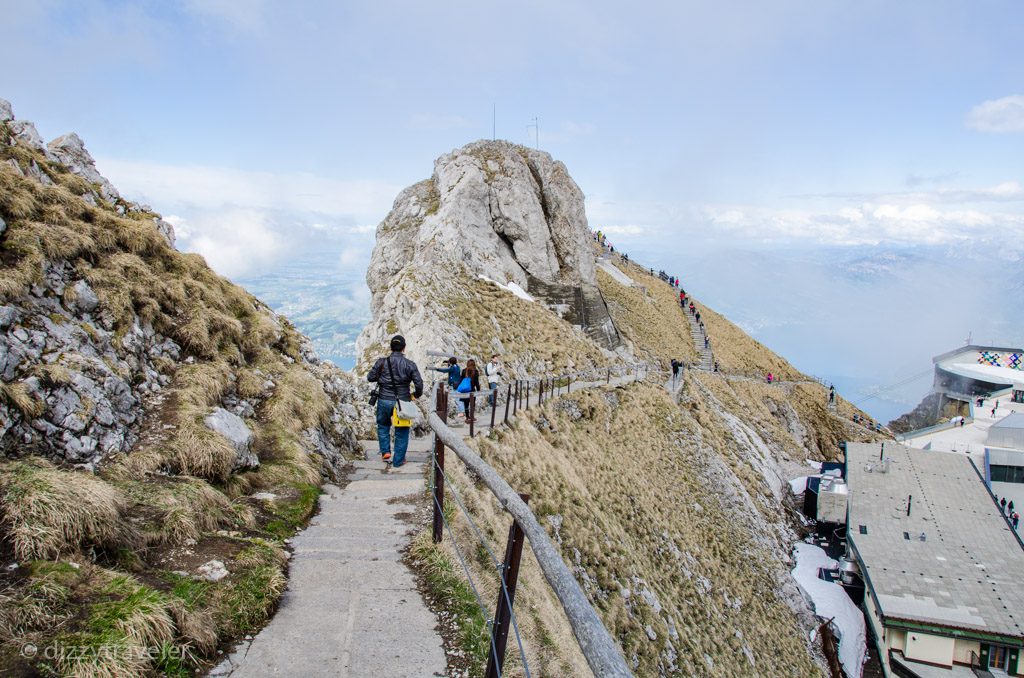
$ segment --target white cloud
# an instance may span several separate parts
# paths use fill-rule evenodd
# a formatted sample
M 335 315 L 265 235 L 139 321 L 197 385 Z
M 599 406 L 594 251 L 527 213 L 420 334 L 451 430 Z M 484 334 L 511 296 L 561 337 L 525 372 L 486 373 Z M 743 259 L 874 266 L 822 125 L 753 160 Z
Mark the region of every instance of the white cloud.
M 860 245 L 885 243 L 905 245 L 922 244 L 945 244 L 979 239 L 1018 240 L 1024 233 L 1024 216 L 1016 214 L 992 213 L 969 209 L 943 209 L 931 204 L 864 203 L 857 208 L 846 207 L 831 211 L 820 211 L 739 206 L 705 206 L 698 211 L 698 221 L 713 227 L 719 233 L 730 233 L 747 240 L 762 242 L 804 241 L 809 243 L 829 245 Z
M 234 278 L 258 271 L 279 258 L 288 254 L 291 248 L 289 240 L 271 224 L 267 215 L 257 210 L 245 209 L 234 209 L 201 216 L 193 220 L 175 217 L 172 223 L 183 240 L 187 241 L 188 249 L 202 255 L 213 269 L 226 277 Z
M 634 224 L 625 224 L 621 225 L 614 225 L 602 226 L 599 230 L 608 235 L 640 235 L 646 232 L 648 228 L 643 226 Z
M 384 182 L 371 180 L 343 181 L 304 172 L 275 172 L 243 170 L 197 165 L 168 165 L 107 158 L 102 158 L 96 162 L 100 170 L 122 193 L 152 205 L 159 210 L 161 206 L 181 204 L 199 208 L 217 208 L 229 206 L 299 212 L 351 218 L 360 222 L 379 221 L 386 215 L 401 187 Z
M 999 99 L 989 100 L 971 109 L 966 118 L 966 126 L 979 131 L 993 133 L 1024 133 L 1024 95 L 1011 95 Z
M 282 173 L 249 171 L 203 166 L 172 166 L 104 158 L 99 166 L 123 194 L 169 214 L 166 218 L 175 228 L 180 249 L 201 253 L 216 271 L 233 279 L 261 272 L 305 249 L 341 248 L 343 261 L 349 266 L 365 259 L 377 222 L 386 215 L 398 190 L 397 186 L 375 181 L 342 181 L 305 173 Z

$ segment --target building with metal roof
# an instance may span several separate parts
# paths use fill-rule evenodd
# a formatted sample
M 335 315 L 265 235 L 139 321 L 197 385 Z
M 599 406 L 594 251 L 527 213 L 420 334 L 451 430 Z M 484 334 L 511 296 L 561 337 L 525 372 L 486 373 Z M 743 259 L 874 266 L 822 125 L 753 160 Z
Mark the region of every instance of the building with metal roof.
M 1024 642 L 1024 546 L 1005 518 L 969 457 L 908 448 L 890 441 L 885 443 L 846 443 L 848 498 L 847 542 L 850 557 L 857 562 L 866 587 L 865 610 L 887 675 L 930 676 L 942 666 L 954 676 L 972 666 L 1019 676 L 1024 667 L 1020 657 Z

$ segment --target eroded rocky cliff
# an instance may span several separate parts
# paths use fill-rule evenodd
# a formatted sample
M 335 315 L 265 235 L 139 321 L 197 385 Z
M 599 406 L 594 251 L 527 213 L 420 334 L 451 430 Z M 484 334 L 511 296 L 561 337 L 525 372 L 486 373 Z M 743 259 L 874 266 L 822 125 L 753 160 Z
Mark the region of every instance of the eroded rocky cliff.
M 373 320 L 359 337 L 356 353 L 365 361 L 373 351 L 379 351 L 393 332 L 402 332 L 409 341 L 411 355 L 422 362 L 428 349 L 465 353 L 471 350 L 500 350 L 515 342 L 518 328 L 502 323 L 498 312 L 488 332 L 451 321 L 454 308 L 489 285 L 498 289 L 513 284 L 555 312 L 555 320 L 564 321 L 564 328 L 549 328 L 568 342 L 571 334 L 581 334 L 603 351 L 600 359 L 608 360 L 621 343 L 598 287 L 582 193 L 563 165 L 548 154 L 503 141 L 479 141 L 437 158 L 432 177 L 404 190 L 377 229 L 377 239 L 366 279 L 372 295 Z M 521 352 L 522 365 L 553 360 L 550 353 Z M 577 356 L 587 362 L 590 356 Z
M 97 170 L 81 139 L 72 133 L 45 144 L 32 123 L 15 118 L 8 102 L 0 100 L 0 452 L 0 674 L 38 670 L 67 675 L 138 675 L 157 669 L 193 670 L 224 640 L 255 630 L 269 614 L 284 584 L 284 541 L 311 514 L 322 479 L 335 477 L 355 445 L 356 387 L 350 376 L 317 359 L 305 338 L 261 302 L 209 269 L 200 256 L 176 251 L 172 226 L 148 208 L 125 200 Z M 163 646 L 187 647 L 190 654 L 168 667 L 142 649 Z M 35 658 L 18 652 L 25 642 L 41 647 L 59 640 L 55 647 L 82 652 Z M 123 648 L 112 656 L 89 650 L 102 645 Z

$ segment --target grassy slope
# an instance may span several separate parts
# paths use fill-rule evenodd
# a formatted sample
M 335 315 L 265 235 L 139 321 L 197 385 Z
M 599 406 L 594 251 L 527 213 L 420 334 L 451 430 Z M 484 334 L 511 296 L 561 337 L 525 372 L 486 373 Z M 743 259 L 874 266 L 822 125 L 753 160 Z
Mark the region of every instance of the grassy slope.
M 827 391 L 713 311 L 701 309 L 725 374 L 690 372 L 678 403 L 660 388 L 637 385 L 607 393 L 587 392 L 572 397 L 583 416 L 568 415 L 574 408 L 550 404 L 526 414 L 515 429 L 475 443 L 485 458 L 518 490 L 532 494 L 531 505 L 552 534 L 639 675 L 814 675 L 820 672 L 796 615 L 775 592 L 791 583 L 777 553 L 789 548 L 784 486 L 779 494 L 780 474 L 798 475 L 805 459 L 838 459 L 840 441 L 868 439 L 873 435 L 848 421 L 855 409 L 841 400 L 837 417 L 825 407 Z M 645 359 L 694 358 L 696 354 L 675 291 L 633 264 L 625 270 L 642 288 L 626 288 L 601 271 L 598 280 L 617 326 Z M 526 548 L 522 583 L 516 605 L 532 669 L 544 675 L 586 675 L 587 669 L 558 605 Z M 509 521 L 486 489 L 466 477 L 457 463 L 451 473 L 469 510 L 500 558 Z M 470 560 L 488 607 L 497 594 L 492 566 L 458 511 L 451 514 L 458 543 L 473 556 Z M 436 550 L 421 536 L 417 550 L 420 557 L 457 561 L 450 542 Z M 459 307 L 473 318 L 463 326 L 485 330 L 489 320 L 485 307 Z M 765 384 L 759 376 L 770 370 L 793 383 Z M 767 452 L 752 454 L 750 443 L 736 436 L 755 437 Z M 469 638 L 463 647 L 485 656 L 479 638 Z M 513 650 L 511 675 L 522 675 Z M 740 433 L 723 412 L 740 421 Z
M 17 301 L 40 276 L 43 261 L 65 260 L 93 286 L 118 337 L 138 318 L 179 343 L 197 362 L 187 367 L 166 362 L 158 367 L 173 378 L 161 410 L 147 414 L 146 426 L 162 431 L 130 454 L 110 461 L 95 475 L 32 458 L 0 461 L 0 554 L 22 564 L 0 584 L 0 672 L 21 670 L 28 664 L 63 674 L 129 676 L 151 668 L 188 673 L 222 641 L 255 631 L 271 613 L 285 581 L 281 542 L 312 514 L 320 480 L 320 463 L 301 449 L 301 430 L 326 422 L 330 405 L 321 385 L 300 362 L 298 333 L 285 323 L 282 327 L 251 295 L 212 272 L 198 255 L 181 253 L 168 246 L 152 224 L 153 214 L 129 211 L 123 217 L 107 202 L 94 207 L 78 197 L 92 189 L 85 181 L 22 145 L 9 145 L 6 125 L 0 125 L 0 213 L 9 225 L 1 246 L 0 297 Z M 261 469 L 234 476 L 229 472 L 234 451 L 201 423 L 204 416 L 229 390 L 260 401 L 252 426 Z M 111 644 L 126 651 L 25 661 L 17 653 L 24 642 L 95 647 Z M 172 575 L 175 570 L 191 570 L 212 557 L 224 561 L 232 575 L 214 585 Z M 33 402 L 18 381 L 3 384 L 3 396 L 26 415 L 38 414 L 43 403 Z M 57 183 L 51 187 L 18 175 L 6 161 L 13 158 L 25 170 L 33 161 Z M 56 380 L 75 364 L 76 356 L 62 354 L 48 370 Z M 164 647 L 166 657 L 140 659 L 136 650 L 149 645 Z M 259 503 L 244 496 L 256 489 L 277 493 L 277 501 Z M 97 329 L 84 320 L 75 320 L 92 337 Z M 272 393 L 264 393 L 267 379 L 276 382 Z

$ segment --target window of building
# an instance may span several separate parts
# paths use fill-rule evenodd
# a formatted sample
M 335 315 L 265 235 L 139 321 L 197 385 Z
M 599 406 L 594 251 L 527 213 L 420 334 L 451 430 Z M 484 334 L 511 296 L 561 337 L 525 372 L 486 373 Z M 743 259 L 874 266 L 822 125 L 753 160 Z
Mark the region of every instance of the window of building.
M 990 465 L 991 480 L 994 482 L 1003 482 L 1024 483 L 1024 467 L 1018 466 Z

